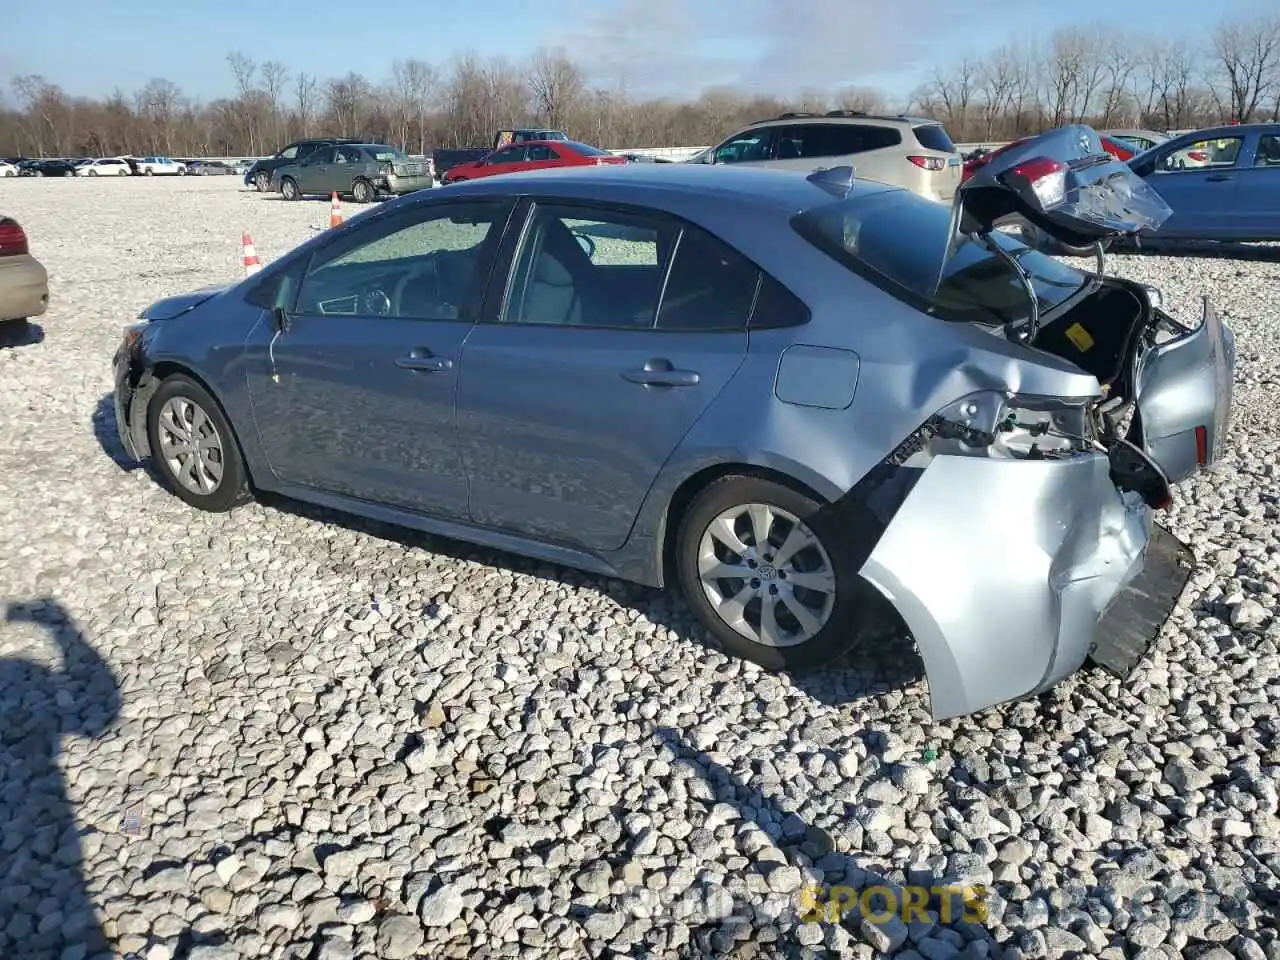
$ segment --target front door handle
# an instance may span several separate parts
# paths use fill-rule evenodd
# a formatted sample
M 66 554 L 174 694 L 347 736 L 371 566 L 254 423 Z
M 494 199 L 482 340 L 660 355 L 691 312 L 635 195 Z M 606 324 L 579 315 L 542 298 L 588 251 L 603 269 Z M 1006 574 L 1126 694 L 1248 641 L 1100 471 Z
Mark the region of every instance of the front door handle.
M 1219 182 L 1228 181 L 1232 179 L 1231 175 L 1222 173 L 1206 176 L 1206 182 Z
M 668 361 L 664 359 L 649 360 L 642 368 L 623 370 L 622 375 L 627 381 L 648 386 L 665 386 L 669 387 L 697 385 L 700 381 L 700 376 L 696 371 L 677 369 Z
M 446 358 L 432 355 L 426 348 L 416 348 L 411 350 L 408 356 L 397 358 L 395 362 L 396 366 L 402 369 L 430 372 L 441 372 L 449 370 L 453 367 L 453 360 Z

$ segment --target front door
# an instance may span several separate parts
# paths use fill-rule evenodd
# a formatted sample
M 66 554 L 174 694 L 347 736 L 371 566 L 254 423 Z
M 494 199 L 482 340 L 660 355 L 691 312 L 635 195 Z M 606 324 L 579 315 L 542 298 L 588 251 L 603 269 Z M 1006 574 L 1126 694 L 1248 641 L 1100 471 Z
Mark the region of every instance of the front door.
M 1222 239 L 1231 237 L 1237 229 L 1235 217 L 1238 170 L 1236 163 L 1244 141 L 1242 136 L 1234 136 L 1192 147 L 1185 144 L 1177 149 L 1166 149 L 1156 160 L 1156 170 L 1145 178 L 1171 208 L 1172 214 L 1152 236 L 1156 240 L 1163 238 Z
M 333 179 L 333 168 L 336 151 L 334 147 L 322 146 L 315 150 L 298 165 L 298 187 L 303 194 L 328 194 L 334 189 L 330 185 Z
M 282 299 L 291 305 L 287 330 L 275 337 L 270 322 L 261 323 L 249 344 L 248 378 L 258 431 L 273 472 L 285 483 L 448 518 L 464 518 L 467 513 L 467 480 L 455 433 L 455 398 L 464 344 L 483 293 L 495 247 L 510 211 L 510 203 L 458 200 L 432 204 L 371 221 L 317 251 Z
M 463 371 L 459 387 L 459 438 L 471 483 L 472 521 L 521 535 L 602 553 L 624 545 L 642 502 L 664 463 L 741 365 L 747 350 L 747 324 L 758 272 L 738 254 L 696 228 L 670 219 L 612 208 L 548 203 L 536 205 L 514 262 L 504 306 L 494 322 L 477 324 L 463 349 Z

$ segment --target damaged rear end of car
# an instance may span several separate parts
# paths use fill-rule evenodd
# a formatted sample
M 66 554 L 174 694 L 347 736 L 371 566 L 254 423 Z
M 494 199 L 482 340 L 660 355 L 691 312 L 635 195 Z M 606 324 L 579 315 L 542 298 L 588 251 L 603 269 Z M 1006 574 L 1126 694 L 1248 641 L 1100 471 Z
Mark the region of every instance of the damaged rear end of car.
M 1164 310 L 1157 290 L 1105 274 L 1105 248 L 1112 240 L 1157 230 L 1172 211 L 1145 183 L 1105 150 L 1093 129 L 1073 125 L 1027 140 L 980 167 L 958 190 L 950 211 L 927 212 L 895 192 L 813 208 L 793 218 L 794 229 L 818 248 L 886 291 L 936 319 L 989 363 L 918 371 L 917 395 L 946 397 L 857 487 L 884 523 L 860 573 L 889 600 L 913 636 L 924 663 L 935 718 L 953 717 L 1042 692 L 1076 671 L 1089 660 L 1126 679 L 1160 633 L 1192 572 L 1192 552 L 1155 520 L 1172 502 L 1172 488 L 1221 458 L 1230 425 L 1235 338 L 1205 297 L 1197 324 L 1184 323 Z M 1019 214 L 1064 245 L 1095 248 L 1096 266 L 1077 271 L 995 230 L 995 222 Z

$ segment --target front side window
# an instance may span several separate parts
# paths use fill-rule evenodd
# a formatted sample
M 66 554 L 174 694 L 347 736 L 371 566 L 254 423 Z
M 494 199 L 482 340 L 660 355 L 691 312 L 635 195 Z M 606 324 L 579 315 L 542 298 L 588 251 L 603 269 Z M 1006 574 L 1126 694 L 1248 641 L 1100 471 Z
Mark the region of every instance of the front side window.
M 467 318 L 482 295 L 487 273 L 484 266 L 506 220 L 509 208 L 507 203 L 474 201 L 437 206 L 370 225 L 315 255 L 302 279 L 295 306 L 296 313 L 422 320 L 454 320 Z
M 951 229 L 949 208 L 904 191 L 888 191 L 824 204 L 797 215 L 791 222 L 798 233 L 824 253 L 921 310 L 945 320 L 991 324 L 1017 322 L 1029 317 L 1030 306 L 1021 282 L 1005 262 L 980 242 L 965 237 L 947 259 L 947 246 Z M 996 231 L 990 235 L 993 241 L 1015 256 L 1032 279 L 1041 315 L 1064 302 L 1086 286 L 1087 276 L 1058 260 L 1026 247 L 1008 234 Z
M 1242 137 L 1229 137 L 1216 140 L 1200 141 L 1165 153 L 1158 168 L 1163 172 L 1194 171 L 1212 167 L 1229 167 L 1234 165 L 1243 141 Z
M 526 158 L 527 150 L 524 146 L 518 145 L 516 146 L 508 147 L 494 154 L 489 158 L 488 163 L 497 165 L 517 163 L 522 161 Z
M 730 163 L 761 161 L 769 159 L 770 141 L 770 130 L 752 130 L 734 136 L 717 148 L 714 155 L 714 163 Z

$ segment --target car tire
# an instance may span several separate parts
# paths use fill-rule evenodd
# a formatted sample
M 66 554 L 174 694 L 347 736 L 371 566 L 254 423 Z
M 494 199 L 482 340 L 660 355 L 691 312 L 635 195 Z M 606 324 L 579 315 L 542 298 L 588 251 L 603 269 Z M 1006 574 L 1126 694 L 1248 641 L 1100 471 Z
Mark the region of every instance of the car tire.
M 152 460 L 173 493 L 189 505 L 210 512 L 226 512 L 249 498 L 247 475 L 238 443 L 218 403 L 199 383 L 185 375 L 175 374 L 163 379 L 147 406 L 147 427 Z M 184 456 L 181 449 L 183 439 L 189 441 L 193 435 L 201 438 L 202 446 Z
M 280 191 L 282 198 L 286 200 L 293 201 L 299 200 L 301 196 L 297 183 L 292 177 L 285 177 L 281 182 Z
M 90 177 L 97 177 L 98 175 L 97 171 L 95 170 L 91 170 L 86 174 Z
M 150 168 L 148 168 L 144 170 L 144 175 L 147 176 L 153 176 L 153 170 Z
M 257 172 L 253 179 L 254 185 L 257 190 L 262 193 L 268 192 L 270 185 L 270 174 L 264 171 Z
M 860 574 L 859 552 L 870 548 L 869 528 L 788 486 L 758 477 L 732 476 L 717 480 L 696 495 L 685 512 L 677 534 L 675 553 L 677 581 L 687 603 L 726 653 L 751 661 L 769 670 L 805 669 L 827 663 L 858 644 L 883 622 L 885 600 Z M 776 638 L 787 643 L 764 644 L 757 638 L 763 633 L 766 602 L 772 607 Z M 794 531 L 805 545 L 776 566 L 779 548 Z M 769 519 L 765 550 L 757 552 L 752 532 L 755 518 Z M 712 580 L 707 574 L 716 566 L 759 576 Z M 722 603 L 747 589 L 753 592 L 744 604 L 727 608 Z M 721 614 L 736 610 L 750 637 Z M 786 580 L 804 575 L 807 583 L 796 594 Z M 736 530 L 737 544 L 747 550 L 739 555 L 724 543 Z
M 178 175 L 181 176 L 186 176 L 188 171 L 184 168 L 180 168 L 178 171 Z
M 361 178 L 354 181 L 352 188 L 352 196 L 355 203 L 364 204 L 371 202 L 376 199 L 376 190 L 368 180 Z
M 23 339 L 30 332 L 30 324 L 27 318 L 16 318 L 0 320 L 0 345 Z

